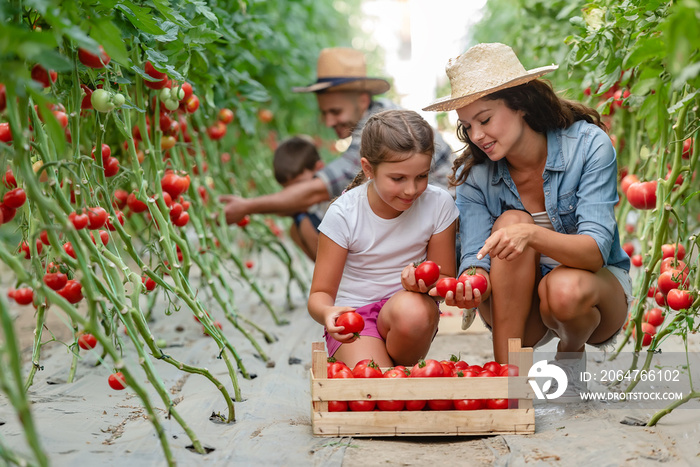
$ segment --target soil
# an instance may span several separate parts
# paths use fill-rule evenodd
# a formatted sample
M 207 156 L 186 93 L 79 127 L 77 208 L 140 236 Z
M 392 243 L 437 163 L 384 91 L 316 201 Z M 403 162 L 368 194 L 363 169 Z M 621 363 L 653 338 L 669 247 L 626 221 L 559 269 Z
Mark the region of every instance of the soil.
M 455 437 L 319 438 L 311 434 L 309 373 L 312 342 L 322 341 L 322 329 L 305 311 L 305 293 L 293 286 L 291 308 L 287 309 L 284 269 L 272 258 L 256 258 L 254 274 L 286 325 L 278 326 L 258 298 L 243 285 L 233 281 L 237 310 L 278 338 L 268 345 L 257 330 L 247 327 L 266 355 L 262 356 L 211 301 L 209 312 L 223 323 L 223 331 L 240 356 L 250 379 L 237 372 L 242 400 L 235 403 L 235 423 L 222 423 L 228 414 L 221 393 L 204 377 L 185 373 L 152 356 L 149 360 L 167 390 L 173 407 L 208 452 L 200 455 L 192 450 L 193 439 L 173 417 L 167 418 L 167 407 L 142 372 L 138 375 L 165 433 L 174 459 L 179 465 L 317 465 L 321 466 L 458 464 L 463 465 L 697 465 L 700 460 L 700 401 L 694 399 L 662 418 L 655 427 L 634 426 L 635 419 L 644 422 L 665 405 L 623 404 L 600 402 L 535 405 L 536 434 Z M 63 315 L 51 310 L 42 339 L 43 345 L 40 360 L 41 367 L 28 393 L 41 445 L 54 465 L 89 464 L 134 467 L 166 464 L 161 444 L 142 402 L 133 390 L 111 391 L 106 381 L 115 363 L 100 360 L 100 351 L 81 352 L 74 383 L 66 383 L 71 360 L 67 347 L 73 332 Z M 166 316 L 166 303 L 161 297 L 155 304 L 149 326 L 155 338 L 167 340 L 164 352 L 187 364 L 207 368 L 234 395 L 234 388 L 227 368 L 214 341 L 204 334 L 186 307 Z M 460 330 L 457 310 L 448 310 L 428 357 L 442 359 L 458 353 L 466 360 L 481 363 L 493 359 L 490 334 L 478 320 L 467 332 Z M 0 445 L 28 458 L 30 452 L 21 426 L 6 396 L 0 393 Z M 32 308 L 10 304 L 25 361 L 25 375 L 29 371 L 35 322 Z M 669 365 L 685 354 L 682 341 L 675 336 L 664 344 L 663 365 Z M 608 368 L 614 365 L 590 347 L 588 371 Z M 688 346 L 691 355 L 700 355 L 700 338 L 691 334 Z M 130 365 L 139 363 L 131 345 L 126 341 L 124 358 Z M 695 382 L 700 381 L 700 362 L 691 368 Z M 541 350 L 543 356 L 557 344 L 555 340 Z M 672 383 L 670 389 L 685 388 L 687 383 Z M 655 390 L 668 390 L 670 385 L 656 384 Z M 309 263 L 301 270 L 310 277 Z

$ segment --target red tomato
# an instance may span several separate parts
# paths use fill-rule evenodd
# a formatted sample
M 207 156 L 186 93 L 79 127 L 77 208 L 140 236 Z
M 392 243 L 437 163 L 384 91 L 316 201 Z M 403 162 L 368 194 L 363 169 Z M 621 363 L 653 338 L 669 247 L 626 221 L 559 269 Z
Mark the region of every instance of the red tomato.
M 20 288 L 14 291 L 14 293 L 12 297 L 18 304 L 23 305 L 27 305 L 33 303 L 33 289 L 26 287 Z
M 634 246 L 632 243 L 628 242 L 627 242 L 622 245 L 622 249 L 626 252 L 629 257 L 633 257 L 632 256 L 634 253 Z
M 193 93 L 190 97 L 186 98 L 182 101 L 182 106 L 187 113 L 194 113 L 198 108 L 200 104 L 199 98 L 195 95 Z
M 489 361 L 483 365 L 483 369 L 487 371 L 491 371 L 494 375 L 499 375 L 502 369 L 501 365 L 498 362 L 494 361 Z
M 377 407 L 380 411 L 400 411 L 404 410 L 405 406 L 405 401 L 401 400 L 380 400 L 375 402 Z
M 632 206 L 638 209 L 642 209 L 646 210 L 655 208 L 656 204 L 656 197 L 657 181 L 651 181 L 649 182 L 640 182 L 632 183 L 629 187 L 626 194 L 629 201 Z
M 410 377 L 444 377 L 444 370 L 442 366 L 439 361 L 432 359 L 428 359 L 420 361 L 413 366 L 411 370 Z
M 78 342 L 80 348 L 87 350 L 95 348 L 97 344 L 97 338 L 93 335 L 88 333 L 84 333 L 79 337 Z
M 405 410 L 410 411 L 420 411 L 424 409 L 428 401 L 424 400 L 406 400 L 405 403 Z
M 40 235 L 40 238 L 41 242 L 45 245 L 50 246 L 50 242 L 48 236 L 48 234 L 46 230 L 43 230 Z
M 118 222 L 122 225 L 124 225 L 124 216 L 122 212 L 120 211 L 116 211 L 116 215 Z M 112 217 L 111 215 L 108 219 L 106 224 L 108 229 L 111 231 L 115 231 L 116 229 L 112 223 Z
M 3 200 L 3 204 L 7 207 L 13 209 L 18 209 L 23 206 L 26 201 L 26 195 L 25 191 L 21 188 L 15 188 L 4 194 Z
M 183 212 L 177 219 L 173 221 L 173 224 L 178 227 L 184 227 L 189 221 L 190 217 L 188 213 L 187 212 Z
M 353 377 L 358 378 L 380 378 L 384 376 L 381 370 L 374 362 L 375 361 L 370 360 L 369 362 L 360 362 L 354 367 L 352 371 Z
M 67 254 L 71 257 L 75 259 L 77 259 L 77 257 L 74 249 L 71 242 L 67 242 L 63 244 L 63 248 L 66 253 Z
M 662 258 L 664 259 L 672 257 L 676 257 L 678 260 L 682 260 L 685 256 L 686 251 L 684 245 L 680 244 L 674 244 L 665 244 L 661 246 L 662 252 Z M 676 254 L 676 249 L 678 250 Z
M 668 293 L 666 298 L 669 306 L 672 310 L 678 311 L 682 309 L 689 309 L 693 303 L 694 299 L 693 295 L 689 291 L 685 290 L 677 289 L 671 289 Z
M 92 230 L 99 229 L 104 226 L 108 218 L 108 214 L 106 210 L 99 206 L 87 208 L 88 224 L 88 228 Z
M 501 372 L 497 375 L 502 376 L 510 377 L 519 375 L 519 369 L 516 365 L 508 364 L 504 364 L 501 368 Z
M 673 257 L 667 257 L 662 260 L 659 269 L 660 273 L 664 272 L 671 269 L 675 269 L 679 271 L 687 272 L 687 266 L 685 262 L 680 260 L 677 260 Z
M 454 400 L 454 408 L 457 410 L 482 410 L 485 406 L 484 400 L 480 399 L 464 399 L 460 400 Z
M 480 372 L 475 370 L 465 369 L 463 370 L 458 370 L 456 376 L 461 377 L 476 377 L 478 376 Z
M 642 254 L 635 254 L 630 257 L 631 262 L 633 266 L 637 267 L 641 267 L 643 264 Z
M 347 401 L 329 401 L 328 404 L 328 408 L 329 412 L 344 412 L 348 411 L 348 405 Z
M 236 224 L 240 227 L 244 227 L 249 224 L 250 220 L 250 216 L 246 215 Z
M 457 283 L 458 283 L 456 278 L 448 277 L 444 277 L 437 281 L 436 287 L 438 294 L 442 297 L 446 297 L 448 292 L 452 291 L 454 295 L 456 292 Z
M 73 224 L 76 230 L 80 230 L 85 228 L 88 224 L 89 220 L 87 214 L 82 213 L 80 214 L 76 212 L 69 213 L 69 219 Z
M 156 282 L 148 276 L 144 275 L 142 278 L 142 283 L 143 283 L 145 287 L 147 292 L 154 290 L 156 286 Z
M 127 386 L 124 376 L 121 372 L 111 374 L 108 378 L 108 383 L 111 388 L 115 390 L 124 390 Z
M 395 367 L 393 368 L 388 370 L 384 373 L 383 377 L 386 378 L 404 378 L 408 377 L 407 371 L 405 367 Z
M 456 376 L 456 370 L 455 363 L 449 360 L 444 360 L 440 361 L 441 366 L 442 364 L 443 370 L 443 375 L 446 377 L 451 377 Z
M 645 321 L 653 326 L 657 327 L 661 325 L 664 321 L 663 310 L 655 307 L 649 310 L 644 316 Z
M 182 176 L 174 172 L 167 172 L 161 180 L 161 187 L 163 191 L 168 193 L 173 199 L 175 199 L 182 194 L 187 191 L 190 185 L 190 179 L 189 175 Z
M 332 376 L 332 379 L 345 379 L 354 378 L 352 371 L 350 368 L 346 367 L 339 370 Z
M 358 337 L 360 332 L 364 329 L 364 320 L 361 315 L 353 311 L 341 314 L 336 320 L 335 324 L 338 326 L 342 326 L 345 328 L 342 332 L 343 334 L 347 334 L 351 333 Z
M 654 296 L 655 301 L 658 305 L 662 307 L 667 305 L 666 298 L 666 294 L 660 291 L 657 291 Z
M 57 73 L 51 69 L 48 73 L 44 67 L 39 64 L 35 64 L 31 71 L 31 78 L 41 84 L 45 88 L 50 87 L 51 83 L 55 82 L 57 78 Z
M 25 242 L 23 241 L 20 245 L 20 251 L 24 253 L 25 260 L 26 259 L 30 259 L 31 257 L 31 253 L 29 245 Z M 40 255 L 43 249 L 43 244 L 40 239 L 36 240 L 37 253 Z
M 333 378 L 335 374 L 344 369 L 349 368 L 343 362 L 339 361 L 332 357 L 329 357 L 327 364 L 327 378 Z
M 226 125 L 221 121 L 217 121 L 211 126 L 207 128 L 207 133 L 210 139 L 215 140 L 219 140 L 225 136 L 227 129 Z
M 219 121 L 223 122 L 224 124 L 228 124 L 232 122 L 234 118 L 234 113 L 231 109 L 225 108 L 224 108 L 219 111 L 218 117 Z
M 3 122 L 1 123 L 0 124 L 0 141 L 6 143 L 10 143 L 13 139 L 10 126 L 8 122 Z
M 488 409 L 497 410 L 504 409 L 508 409 L 509 403 L 508 399 L 487 399 L 486 401 L 486 405 Z
M 453 410 L 454 408 L 454 404 L 452 400 L 428 400 L 427 403 L 429 409 L 432 410 L 440 410 L 438 411 Z
M 351 411 L 360 411 L 364 412 L 373 411 L 376 406 L 376 401 L 372 400 L 366 401 L 348 401 L 348 406 Z
M 621 180 L 620 185 L 621 192 L 625 195 L 627 195 L 627 191 L 629 187 L 632 183 L 635 183 L 640 181 L 637 175 L 631 174 L 629 174 L 624 176 Z
M 486 278 L 482 274 L 470 272 L 465 272 L 459 277 L 458 281 L 466 285 L 467 281 L 469 283 L 472 289 L 477 289 L 482 295 L 486 292 L 488 285 Z
M 11 189 L 17 187 L 17 182 L 12 170 L 8 168 L 3 177 L 3 182 L 6 187 Z
M 109 178 L 114 176 L 118 174 L 120 166 L 119 160 L 115 157 L 109 157 L 103 162 L 104 168 L 103 166 L 105 177 Z
M 127 196 L 127 205 L 132 212 L 137 213 L 143 212 L 148 210 L 148 206 L 143 202 L 138 199 L 136 194 L 137 193 L 133 192 Z
M 44 275 L 43 280 L 46 285 L 54 291 L 58 291 L 62 289 L 67 283 L 68 279 L 66 274 L 56 271 L 58 272 L 48 272 Z
M 90 68 L 98 69 L 102 68 L 109 63 L 111 59 L 110 59 L 109 55 L 105 52 L 103 47 L 100 44 L 98 47 L 99 51 L 99 55 L 93 53 L 89 51 L 79 47 L 78 55 L 79 61 L 84 65 Z
M 682 158 L 685 159 L 690 159 L 691 154 L 693 149 L 693 142 L 694 142 L 693 138 L 688 138 L 684 141 L 682 151 Z
M 682 282 L 684 286 L 687 286 L 687 275 L 684 279 L 682 272 L 675 270 L 671 269 L 664 272 L 660 275 L 657 281 L 658 287 L 662 293 L 667 294 L 671 289 L 675 289 L 679 287 Z
M 62 289 L 57 292 L 70 303 L 75 304 L 83 299 L 82 290 L 82 285 L 77 281 L 72 279 L 67 281 L 66 285 Z
M 424 261 L 416 267 L 415 273 L 415 277 L 416 281 L 423 280 L 424 284 L 428 287 L 432 286 L 439 278 L 440 273 L 439 266 L 435 263 L 431 261 Z
M 495 377 L 496 375 L 496 374 L 489 370 L 484 369 L 479 373 L 477 377 Z

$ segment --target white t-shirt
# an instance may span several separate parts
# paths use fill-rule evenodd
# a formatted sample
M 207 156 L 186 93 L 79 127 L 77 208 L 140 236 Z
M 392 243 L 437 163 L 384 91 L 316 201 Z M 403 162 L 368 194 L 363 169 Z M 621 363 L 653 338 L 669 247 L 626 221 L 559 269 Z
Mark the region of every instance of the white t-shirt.
M 330 205 L 318 229 L 337 244 L 349 251 L 335 302 L 336 306 L 360 307 L 389 297 L 402 289 L 401 272 L 409 264 L 426 258 L 428 243 L 432 235 L 442 232 L 452 224 L 459 214 L 452 196 L 444 189 L 428 185 L 426 190 L 409 209 L 392 219 L 385 219 L 378 216 L 371 209 L 367 195 L 368 182 L 344 193 Z

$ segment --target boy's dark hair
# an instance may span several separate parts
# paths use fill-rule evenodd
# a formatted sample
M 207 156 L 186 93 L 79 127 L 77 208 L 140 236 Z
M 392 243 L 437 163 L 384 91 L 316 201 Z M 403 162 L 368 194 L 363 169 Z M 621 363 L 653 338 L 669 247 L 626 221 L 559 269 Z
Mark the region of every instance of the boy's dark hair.
M 317 149 L 310 137 L 298 136 L 294 136 L 283 141 L 277 148 L 274 153 L 273 166 L 274 175 L 279 184 L 283 184 L 288 182 L 298 176 L 306 169 L 314 171 L 317 163 L 321 160 Z

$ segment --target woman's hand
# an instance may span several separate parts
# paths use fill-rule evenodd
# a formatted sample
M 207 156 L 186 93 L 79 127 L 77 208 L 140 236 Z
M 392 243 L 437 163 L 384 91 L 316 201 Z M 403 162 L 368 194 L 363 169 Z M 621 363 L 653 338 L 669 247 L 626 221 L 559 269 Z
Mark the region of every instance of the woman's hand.
M 413 292 L 422 293 L 427 293 L 430 289 L 425 283 L 422 279 L 416 281 L 416 277 L 415 273 L 416 269 L 413 264 L 409 264 L 409 265 L 405 267 L 401 274 L 401 279 L 402 285 L 405 290 Z
M 353 342 L 358 338 L 352 333 L 343 333 L 345 327 L 336 325 L 337 318 L 342 314 L 346 312 L 355 311 L 355 308 L 349 307 L 330 306 L 325 313 L 325 327 L 330 336 L 342 343 L 349 343 Z
M 534 225 L 525 223 L 517 223 L 501 228 L 491 234 L 477 254 L 477 259 L 481 259 L 488 253 L 492 258 L 496 257 L 510 261 L 515 259 L 522 254 L 524 250 L 528 247 Z

